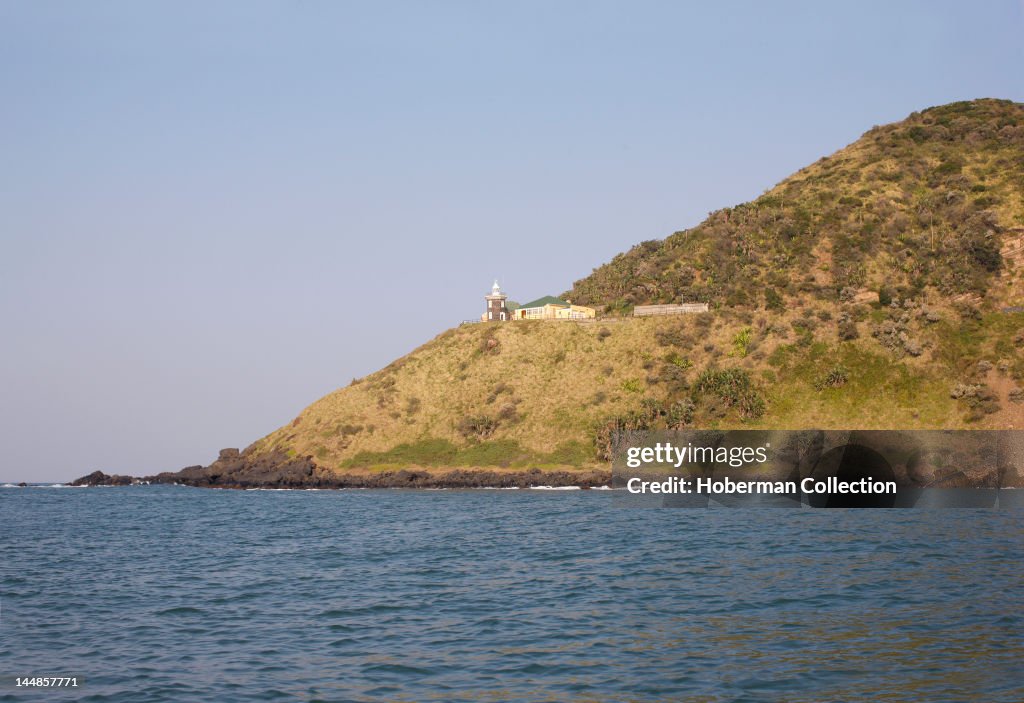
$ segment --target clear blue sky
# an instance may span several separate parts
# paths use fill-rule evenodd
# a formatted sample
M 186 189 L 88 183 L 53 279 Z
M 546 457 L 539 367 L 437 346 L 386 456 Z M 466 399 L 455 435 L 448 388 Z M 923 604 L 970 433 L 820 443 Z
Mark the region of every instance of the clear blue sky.
M 383 2 L 22 2 L 0 1 L 0 480 L 66 480 L 96 469 L 139 475 L 211 461 L 220 447 L 244 445 L 285 423 L 314 399 L 391 361 L 462 319 L 477 316 L 494 277 L 519 301 L 559 293 L 620 250 L 698 223 L 709 211 L 749 199 L 802 166 L 856 139 L 866 129 L 932 105 L 982 96 L 1024 100 L 1024 7 L 1020 0 L 981 2 Z

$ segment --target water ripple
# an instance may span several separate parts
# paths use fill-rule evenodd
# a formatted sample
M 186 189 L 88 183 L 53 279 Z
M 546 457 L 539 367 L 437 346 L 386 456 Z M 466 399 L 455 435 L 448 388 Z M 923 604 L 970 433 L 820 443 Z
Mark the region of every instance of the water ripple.
M 67 674 L 86 679 L 80 692 L 46 691 L 46 701 L 372 701 L 814 701 L 1024 701 L 1021 512 L 986 510 L 899 511 L 635 510 L 616 508 L 609 493 L 586 491 L 221 491 L 155 486 L 76 491 L 0 489 L 0 675 Z M 0 701 L 42 700 L 42 695 L 4 689 Z

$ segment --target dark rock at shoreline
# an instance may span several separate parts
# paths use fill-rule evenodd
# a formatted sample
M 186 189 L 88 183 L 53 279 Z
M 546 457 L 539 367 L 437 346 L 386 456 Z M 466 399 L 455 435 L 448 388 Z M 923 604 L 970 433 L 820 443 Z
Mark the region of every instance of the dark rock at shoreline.
M 27 487 L 28 484 L 25 482 L 20 482 L 16 485 L 18 485 L 18 487 Z
M 137 480 L 130 476 L 118 475 L 108 475 L 98 470 L 73 481 L 68 485 L 75 486 L 118 486 L 131 485 Z
M 535 468 L 524 471 L 497 471 L 486 469 L 453 469 L 444 473 L 413 469 L 383 472 L 338 474 L 317 466 L 311 457 L 290 457 L 281 451 L 253 456 L 235 449 L 222 449 L 217 460 L 207 467 L 191 466 L 176 472 L 166 472 L 140 479 L 123 476 L 109 476 L 98 471 L 76 480 L 70 485 L 129 485 L 134 482 L 181 484 L 197 487 L 244 488 L 417 488 L 525 488 L 540 486 L 589 488 L 611 484 L 611 474 L 609 470 L 569 471 L 545 471 Z
M 188 467 L 178 472 L 165 472 L 149 478 L 152 483 L 176 483 L 200 487 L 248 488 L 255 487 L 305 487 L 319 484 L 318 469 L 310 457 L 292 458 L 280 451 L 255 456 L 242 453 L 237 449 L 222 449 L 217 460 L 207 467 L 197 466 Z

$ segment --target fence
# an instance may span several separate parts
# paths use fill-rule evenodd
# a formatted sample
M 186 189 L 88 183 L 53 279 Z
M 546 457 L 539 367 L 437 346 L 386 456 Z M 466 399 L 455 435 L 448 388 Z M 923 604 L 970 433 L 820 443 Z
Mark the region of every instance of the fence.
M 633 311 L 634 316 L 675 315 L 697 313 L 710 311 L 707 303 L 690 303 L 688 304 L 675 304 L 635 306 Z

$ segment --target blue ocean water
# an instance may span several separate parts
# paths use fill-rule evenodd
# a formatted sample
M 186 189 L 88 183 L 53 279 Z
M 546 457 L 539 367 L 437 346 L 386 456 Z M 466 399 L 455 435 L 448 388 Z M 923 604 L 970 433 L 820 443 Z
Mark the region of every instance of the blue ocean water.
M 0 701 L 813 701 L 1024 701 L 1024 607 L 1022 510 L 909 510 L 833 511 L 756 509 L 644 510 L 616 508 L 609 491 L 233 491 L 151 486 L 119 488 L 0 488 L 0 676 L 5 676 Z M 15 689 L 9 676 L 77 675 L 83 683 L 76 691 Z

